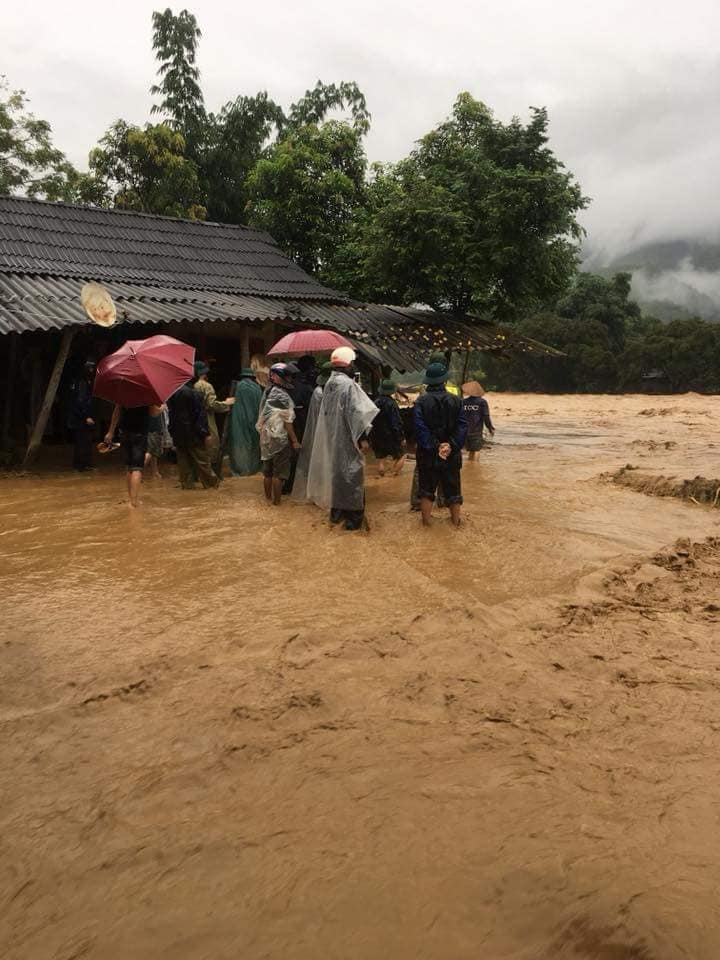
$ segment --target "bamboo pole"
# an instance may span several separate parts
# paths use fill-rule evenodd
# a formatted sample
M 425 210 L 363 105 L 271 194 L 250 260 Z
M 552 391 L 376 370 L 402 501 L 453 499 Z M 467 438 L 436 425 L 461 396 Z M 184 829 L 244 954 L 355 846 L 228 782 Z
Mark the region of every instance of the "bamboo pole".
M 59 349 L 46 390 L 43 402 L 32 432 L 23 463 L 23 469 L 27 469 L 35 458 L 40 448 L 49 416 L 56 396 L 57 390 L 75 331 L 73 327 L 68 327 L 63 332 Z
M 19 334 L 12 332 L 9 335 L 8 369 L 6 382 L 5 403 L 3 411 L 2 434 L 2 445 L 5 449 L 9 446 L 12 417 L 12 404 L 14 392 L 14 386 L 17 361 L 17 350 Z

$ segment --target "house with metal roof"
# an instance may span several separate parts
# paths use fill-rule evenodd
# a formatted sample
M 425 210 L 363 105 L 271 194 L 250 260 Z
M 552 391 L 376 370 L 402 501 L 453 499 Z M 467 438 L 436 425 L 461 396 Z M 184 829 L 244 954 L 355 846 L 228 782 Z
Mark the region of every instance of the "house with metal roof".
M 340 292 L 324 287 L 283 254 L 267 233 L 243 226 L 177 219 L 153 215 L 11 197 L 0 198 L 0 367 L 4 372 L 1 433 L 6 446 L 21 406 L 25 411 L 25 430 L 38 419 L 59 361 L 83 355 L 96 359 L 126 340 L 162 331 L 192 343 L 201 355 L 225 366 L 218 378 L 220 384 L 249 362 L 252 353 L 262 353 L 289 328 L 320 327 L 333 329 L 353 339 L 365 363 L 379 371 L 421 368 L 431 350 L 551 352 L 541 344 L 508 334 L 477 318 L 453 318 L 427 310 L 354 302 Z M 101 282 L 115 302 L 118 323 L 107 331 L 94 325 L 79 302 L 84 283 Z

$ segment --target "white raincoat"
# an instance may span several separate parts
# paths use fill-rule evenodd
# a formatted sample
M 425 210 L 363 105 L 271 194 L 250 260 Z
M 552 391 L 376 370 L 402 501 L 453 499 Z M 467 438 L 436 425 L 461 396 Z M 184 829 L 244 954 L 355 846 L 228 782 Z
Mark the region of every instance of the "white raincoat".
M 364 505 L 364 459 L 358 447 L 358 441 L 366 433 L 379 410 L 356 382 L 344 372 L 333 371 L 323 391 L 309 467 L 307 485 L 307 498 L 325 509 L 360 511 Z
M 303 501 L 307 499 L 307 490 L 308 476 L 312 452 L 323 392 L 323 387 L 317 386 L 312 395 L 308 409 L 305 428 L 300 452 L 298 457 L 294 482 L 292 492 L 292 499 Z

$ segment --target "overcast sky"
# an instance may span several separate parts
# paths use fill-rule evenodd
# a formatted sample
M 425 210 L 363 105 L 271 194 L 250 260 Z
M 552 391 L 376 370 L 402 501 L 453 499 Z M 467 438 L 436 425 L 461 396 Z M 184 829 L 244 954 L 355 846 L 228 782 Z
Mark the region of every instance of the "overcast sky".
M 639 241 L 689 235 L 718 236 L 720 220 L 720 53 L 720 0 L 485 0 L 417 0 L 323 0 L 234 3 L 203 0 L 190 5 L 203 31 L 199 59 L 207 107 L 214 109 L 235 96 L 264 89 L 285 106 L 317 81 L 356 80 L 366 94 L 374 121 L 366 148 L 371 160 L 396 160 L 409 150 L 413 141 L 446 116 L 458 91 L 467 89 L 505 120 L 516 114 L 526 119 L 530 104 L 549 107 L 552 145 L 594 201 L 583 219 L 592 245 L 614 250 Z M 145 123 L 152 102 L 148 92 L 156 68 L 151 49 L 151 13 L 159 4 L 137 0 L 112 4 L 82 0 L 17 2 L 4 5 L 0 65 L 12 86 L 26 89 L 35 114 L 52 122 L 56 143 L 77 164 L 84 166 L 88 151 L 116 117 Z

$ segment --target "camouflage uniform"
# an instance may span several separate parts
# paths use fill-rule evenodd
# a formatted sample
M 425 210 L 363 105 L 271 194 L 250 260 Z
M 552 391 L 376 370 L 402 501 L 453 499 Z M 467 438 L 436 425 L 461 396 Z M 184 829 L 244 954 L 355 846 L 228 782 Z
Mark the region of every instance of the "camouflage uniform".
M 199 379 L 194 385 L 195 389 L 199 391 L 203 399 L 211 439 L 207 447 L 209 458 L 217 477 L 221 477 L 220 442 L 215 413 L 226 413 L 231 409 L 228 404 L 218 401 L 215 389 L 207 380 Z

